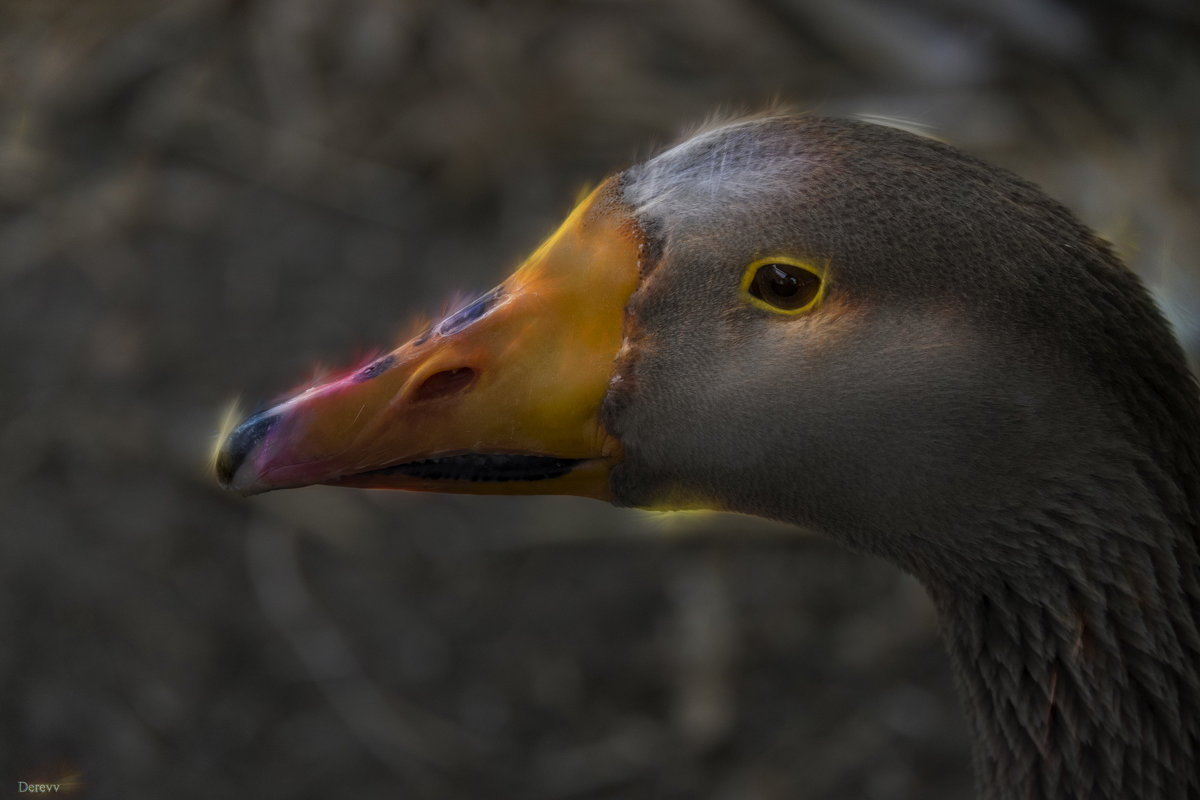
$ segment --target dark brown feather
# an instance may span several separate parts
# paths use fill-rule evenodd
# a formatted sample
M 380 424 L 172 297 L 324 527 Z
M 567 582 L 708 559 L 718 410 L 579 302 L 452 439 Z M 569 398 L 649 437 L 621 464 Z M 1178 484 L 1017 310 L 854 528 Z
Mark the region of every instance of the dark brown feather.
M 936 601 L 974 731 L 980 796 L 988 798 L 1179 798 L 1199 796 L 1200 621 L 1200 408 L 1196 384 L 1170 330 L 1139 281 L 1097 237 L 1031 184 L 942 144 L 878 126 L 784 115 L 738 122 L 703 133 L 623 175 L 625 192 L 654 254 L 628 310 L 627 339 L 604 413 L 626 454 L 612 481 L 618 502 L 642 506 L 706 506 L 792 521 L 892 560 L 921 579 Z M 829 265 L 824 303 L 809 314 L 787 318 L 740 301 L 737 285 L 747 263 L 777 253 Z

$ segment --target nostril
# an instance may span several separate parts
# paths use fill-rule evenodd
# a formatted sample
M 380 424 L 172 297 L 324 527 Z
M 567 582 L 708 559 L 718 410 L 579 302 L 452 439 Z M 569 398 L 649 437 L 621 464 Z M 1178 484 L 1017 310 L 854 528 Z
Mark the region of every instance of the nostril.
M 462 391 L 474 382 L 477 373 L 471 368 L 464 367 L 450 370 L 446 370 L 435 373 L 425 380 L 415 392 L 413 396 L 413 402 L 419 402 L 447 397 Z

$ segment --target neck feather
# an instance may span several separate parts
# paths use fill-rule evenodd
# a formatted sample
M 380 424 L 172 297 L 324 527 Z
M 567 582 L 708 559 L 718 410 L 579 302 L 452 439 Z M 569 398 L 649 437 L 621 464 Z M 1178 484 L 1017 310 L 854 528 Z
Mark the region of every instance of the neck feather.
M 1161 494 L 1146 474 L 1121 487 L 1070 487 L 1040 509 L 995 526 L 996 540 L 1045 543 L 1010 560 L 1004 569 L 954 580 L 927 577 L 926 582 L 938 607 L 975 738 L 976 770 L 981 798 L 1194 798 L 1200 796 L 1200 566 L 1194 525 L 1164 507 Z M 1130 503 L 1130 493 L 1143 494 L 1143 503 Z

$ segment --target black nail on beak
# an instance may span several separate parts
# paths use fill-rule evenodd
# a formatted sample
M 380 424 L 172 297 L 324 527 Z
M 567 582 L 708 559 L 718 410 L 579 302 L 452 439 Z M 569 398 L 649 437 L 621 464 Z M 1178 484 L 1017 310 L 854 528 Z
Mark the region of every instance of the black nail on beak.
M 280 414 L 268 411 L 256 414 L 245 420 L 232 431 L 221 446 L 217 456 L 215 467 L 218 479 L 222 485 L 228 486 L 232 481 L 237 471 L 248 455 L 269 432 L 279 420 Z

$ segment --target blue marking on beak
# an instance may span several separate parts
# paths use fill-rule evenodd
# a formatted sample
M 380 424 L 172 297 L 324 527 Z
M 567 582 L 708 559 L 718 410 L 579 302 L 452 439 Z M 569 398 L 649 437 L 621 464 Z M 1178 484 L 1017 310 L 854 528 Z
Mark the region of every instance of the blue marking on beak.
M 439 335 L 451 335 L 458 332 L 484 316 L 496 303 L 503 294 L 499 286 L 446 318 L 436 327 Z

